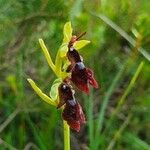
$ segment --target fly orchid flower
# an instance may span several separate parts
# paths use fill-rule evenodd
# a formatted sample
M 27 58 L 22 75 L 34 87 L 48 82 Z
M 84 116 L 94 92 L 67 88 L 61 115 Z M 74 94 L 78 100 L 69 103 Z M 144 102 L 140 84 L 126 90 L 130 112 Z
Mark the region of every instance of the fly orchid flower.
M 72 35 L 72 29 L 71 24 L 72 23 L 68 22 L 64 25 L 63 35 L 64 34 L 63 42 L 57 52 L 55 63 L 51 58 L 51 56 L 48 51 L 42 39 L 39 39 L 39 43 L 49 66 L 55 74 L 57 78 L 53 83 L 51 87 L 50 94 L 50 96 L 49 96 L 42 92 L 42 91 L 35 83 L 31 78 L 27 79 L 33 89 L 39 97 L 49 104 L 62 109 L 62 117 L 64 125 L 64 145 L 65 149 L 69 150 L 70 149 L 69 142 L 70 136 L 69 138 L 70 132 L 69 127 L 79 132 L 80 130 L 80 125 L 85 122 L 85 117 L 82 108 L 77 100 L 75 99 L 74 94 L 75 93 L 71 85 L 71 80 L 78 88 L 87 93 L 89 93 L 88 83 L 89 84 L 96 88 L 97 87 L 97 83 L 94 78 L 93 76 L 93 72 L 89 69 L 85 67 L 84 66 L 83 62 L 80 55 L 79 56 L 78 50 L 91 42 L 90 41 L 84 40 L 79 40 L 79 37 L 81 37 L 84 33 L 83 34 L 78 37 Z M 69 68 L 70 65 L 70 70 Z M 65 70 L 67 69 L 68 71 Z
M 72 63 L 68 66 L 67 71 L 69 72 L 70 70 L 71 74 L 71 80 L 80 90 L 85 92 L 85 93 L 89 94 L 89 84 L 93 86 L 94 88 L 98 88 L 98 85 L 96 81 L 93 76 L 93 73 L 91 69 L 85 67 L 83 61 L 82 57 L 79 54 L 72 46 L 70 48 L 68 45 L 68 50 L 67 54 L 68 60 Z
M 63 83 L 60 84 L 59 89 L 59 97 L 60 101 L 58 105 L 58 108 L 63 107 L 61 106 L 65 105 L 62 113 L 62 117 L 66 122 L 67 120 L 67 122 L 70 127 L 71 128 L 77 131 L 78 133 L 80 130 L 80 124 L 85 123 L 85 118 L 84 114 L 82 110 L 82 108 L 78 102 L 76 100 L 74 96 L 74 92 L 75 93 L 71 86 L 63 82 Z

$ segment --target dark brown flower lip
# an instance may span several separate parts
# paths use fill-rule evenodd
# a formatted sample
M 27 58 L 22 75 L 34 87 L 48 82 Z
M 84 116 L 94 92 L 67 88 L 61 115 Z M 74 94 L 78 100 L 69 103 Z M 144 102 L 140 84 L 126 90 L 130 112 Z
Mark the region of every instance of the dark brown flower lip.
M 81 57 L 77 51 L 77 49 L 76 51 L 73 47 L 69 47 L 71 48 L 68 48 L 67 56 L 68 60 L 72 63 L 70 64 L 74 64 L 78 62 L 82 62 Z
M 72 103 L 70 106 L 70 103 L 66 103 L 66 105 L 62 113 L 62 117 L 66 122 L 67 120 L 67 122 L 71 129 L 76 130 L 78 133 L 80 130 L 80 128 L 81 124 L 85 123 L 85 118 L 84 114 L 82 110 L 82 108 L 78 102 L 76 102 L 76 104 L 75 102 L 73 106 Z
M 62 83 L 61 83 L 58 89 L 59 91 L 59 97 L 60 101 L 57 107 L 58 108 L 62 107 L 64 104 L 64 108 L 62 113 L 62 117 L 66 122 L 67 120 L 67 122 L 70 127 L 71 128 L 77 131 L 78 133 L 80 130 L 80 125 L 83 123 L 85 123 L 85 118 L 84 114 L 82 110 L 82 108 L 78 102 L 76 100 L 74 96 L 74 91 L 73 91 L 71 86 L 64 82 Z
M 95 88 L 98 88 L 98 84 L 96 80 L 94 78 L 93 71 L 90 69 L 85 67 L 85 66 L 82 59 L 81 58 L 81 57 L 77 50 L 72 46 L 68 47 L 67 57 L 71 64 L 68 67 L 66 71 L 67 72 L 71 72 L 71 80 L 77 87 L 79 89 L 84 92 L 88 95 L 89 95 L 89 84 Z
M 98 88 L 98 84 L 94 78 L 93 71 L 90 69 L 85 67 L 83 63 L 84 62 L 78 62 L 80 63 L 76 63 L 72 68 L 71 73 L 71 80 L 78 89 L 84 92 L 88 95 L 89 95 L 89 84 L 95 88 Z
M 57 107 L 58 108 L 62 107 L 65 103 L 66 104 L 67 101 L 71 99 L 74 99 L 74 91 L 70 85 L 64 82 L 60 84 L 58 88 L 59 98 L 60 99 L 59 103 Z

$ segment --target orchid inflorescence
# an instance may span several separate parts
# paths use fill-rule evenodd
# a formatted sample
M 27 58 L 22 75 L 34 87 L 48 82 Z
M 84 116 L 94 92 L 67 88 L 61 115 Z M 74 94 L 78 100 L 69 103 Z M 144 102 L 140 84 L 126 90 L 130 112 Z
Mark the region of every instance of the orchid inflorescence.
M 71 128 L 79 132 L 80 130 L 80 125 L 85 122 L 85 117 L 81 106 L 74 96 L 75 92 L 73 88 L 72 83 L 80 90 L 84 92 L 88 95 L 89 93 L 89 84 L 93 86 L 94 88 L 98 88 L 98 85 L 96 81 L 93 76 L 93 73 L 91 69 L 85 67 L 83 60 L 78 51 L 80 49 L 86 45 L 90 43 L 90 41 L 84 40 L 80 40 L 78 39 L 86 33 L 84 33 L 78 36 L 78 37 L 74 35 L 72 37 L 72 31 L 71 22 L 67 22 L 64 26 L 64 30 L 63 31 L 64 37 L 63 42 L 58 51 L 56 57 L 55 63 L 54 64 L 49 53 L 42 39 L 39 39 L 39 42 L 48 63 L 50 67 L 57 77 L 58 78 L 54 81 L 50 91 L 50 97 L 45 94 L 40 90 L 32 79 L 28 79 L 28 81 L 36 93 L 46 102 L 57 107 L 58 108 L 62 108 L 62 116 L 63 120 L 65 120 L 70 127 Z

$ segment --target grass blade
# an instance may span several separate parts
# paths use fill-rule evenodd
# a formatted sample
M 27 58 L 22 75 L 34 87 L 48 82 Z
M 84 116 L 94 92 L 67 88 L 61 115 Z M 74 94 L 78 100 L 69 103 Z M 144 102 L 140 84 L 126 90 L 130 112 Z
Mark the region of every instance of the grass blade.
M 109 128 L 113 119 L 119 111 L 121 107 L 125 100 L 125 99 L 133 87 L 135 83 L 135 80 L 136 82 L 138 75 L 139 77 L 139 74 L 141 71 L 143 67 L 144 63 L 142 62 L 141 62 L 138 67 L 136 71 L 129 84 L 127 88 L 122 96 L 118 102 L 118 104 L 116 108 L 110 117 L 110 120 L 108 122 L 108 126 L 105 128 L 108 129 Z
M 134 147 L 139 149 L 140 150 L 150 150 L 150 145 L 144 141 L 135 136 L 134 134 L 126 132 L 123 137 L 124 137 L 125 141 L 127 141 L 129 145 L 135 146 Z
M 116 133 L 113 138 L 110 142 L 107 148 L 105 149 L 108 150 L 112 150 L 117 140 L 118 139 L 119 139 L 122 133 L 129 123 L 131 119 L 131 115 L 130 113 L 124 122 Z
M 102 20 L 113 29 L 116 31 L 123 37 L 134 47 L 136 47 L 136 41 L 130 36 L 120 27 L 107 17 L 105 15 L 101 14 L 97 15 L 93 13 L 91 13 L 92 15 Z M 138 52 L 139 51 L 148 61 L 150 61 L 150 55 L 146 50 L 141 47 L 137 48 Z
M 105 95 L 102 103 L 101 106 L 98 116 L 98 118 L 96 124 L 96 129 L 95 138 L 95 142 L 94 146 L 95 144 L 95 149 L 97 149 L 97 145 L 98 147 L 100 141 L 99 140 L 99 136 L 100 136 L 99 134 L 102 128 L 103 124 L 105 111 L 108 104 L 109 99 L 113 92 L 117 86 L 118 82 L 122 76 L 123 73 L 128 63 L 128 59 L 127 61 L 125 61 L 122 67 L 117 74 L 112 83 L 110 86 L 110 87 L 106 93 L 106 95 Z
M 109 99 L 111 95 L 115 89 L 117 85 L 117 84 L 120 79 L 121 78 L 126 66 L 126 61 L 124 64 L 117 74 L 112 83 L 110 86 L 110 87 L 107 92 L 102 103 L 98 116 L 97 124 L 96 133 L 97 134 L 98 134 L 102 127 L 104 116 L 105 110 L 107 106 Z

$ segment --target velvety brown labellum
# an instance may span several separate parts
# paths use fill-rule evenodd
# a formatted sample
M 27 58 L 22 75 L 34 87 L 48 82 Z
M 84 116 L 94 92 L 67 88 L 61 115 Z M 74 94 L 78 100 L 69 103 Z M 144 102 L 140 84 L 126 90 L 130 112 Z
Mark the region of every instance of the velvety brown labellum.
M 67 57 L 71 63 L 73 65 L 78 62 L 82 62 L 81 58 L 77 50 L 76 50 L 72 47 L 71 46 L 68 50 L 67 55 Z
M 93 86 L 94 88 L 98 88 L 98 85 L 96 81 L 93 76 L 93 72 L 88 68 L 82 67 L 84 65 L 80 64 L 77 63 L 72 70 L 71 76 L 71 80 L 80 90 L 86 92 L 84 93 L 89 94 L 89 84 Z
M 79 103 L 74 101 L 75 100 L 68 100 L 66 103 L 66 105 L 62 113 L 62 115 L 63 119 L 67 121 L 67 122 L 70 127 L 71 128 L 77 131 L 78 133 L 80 130 L 80 125 L 83 123 L 85 123 L 85 117 L 81 107 Z
M 98 88 L 98 85 L 95 79 L 94 79 L 92 70 L 89 70 L 91 69 L 85 67 L 78 52 L 72 47 L 70 47 L 67 53 L 67 56 L 68 58 L 71 63 L 67 70 L 69 72 L 71 72 L 71 80 L 80 90 L 85 92 L 85 93 L 89 94 L 89 84 L 93 86 L 94 88 Z
M 74 96 L 74 92 L 71 87 L 71 86 L 66 83 L 62 83 L 61 85 L 60 83 L 59 90 L 59 95 L 60 103 L 59 101 L 58 108 L 59 108 L 63 105 L 65 104 L 62 114 L 62 118 L 66 121 L 67 121 L 67 122 L 70 127 L 71 128 L 79 132 L 80 130 L 80 125 L 83 123 L 85 123 L 85 119 L 84 114 L 80 105 L 75 99 Z

